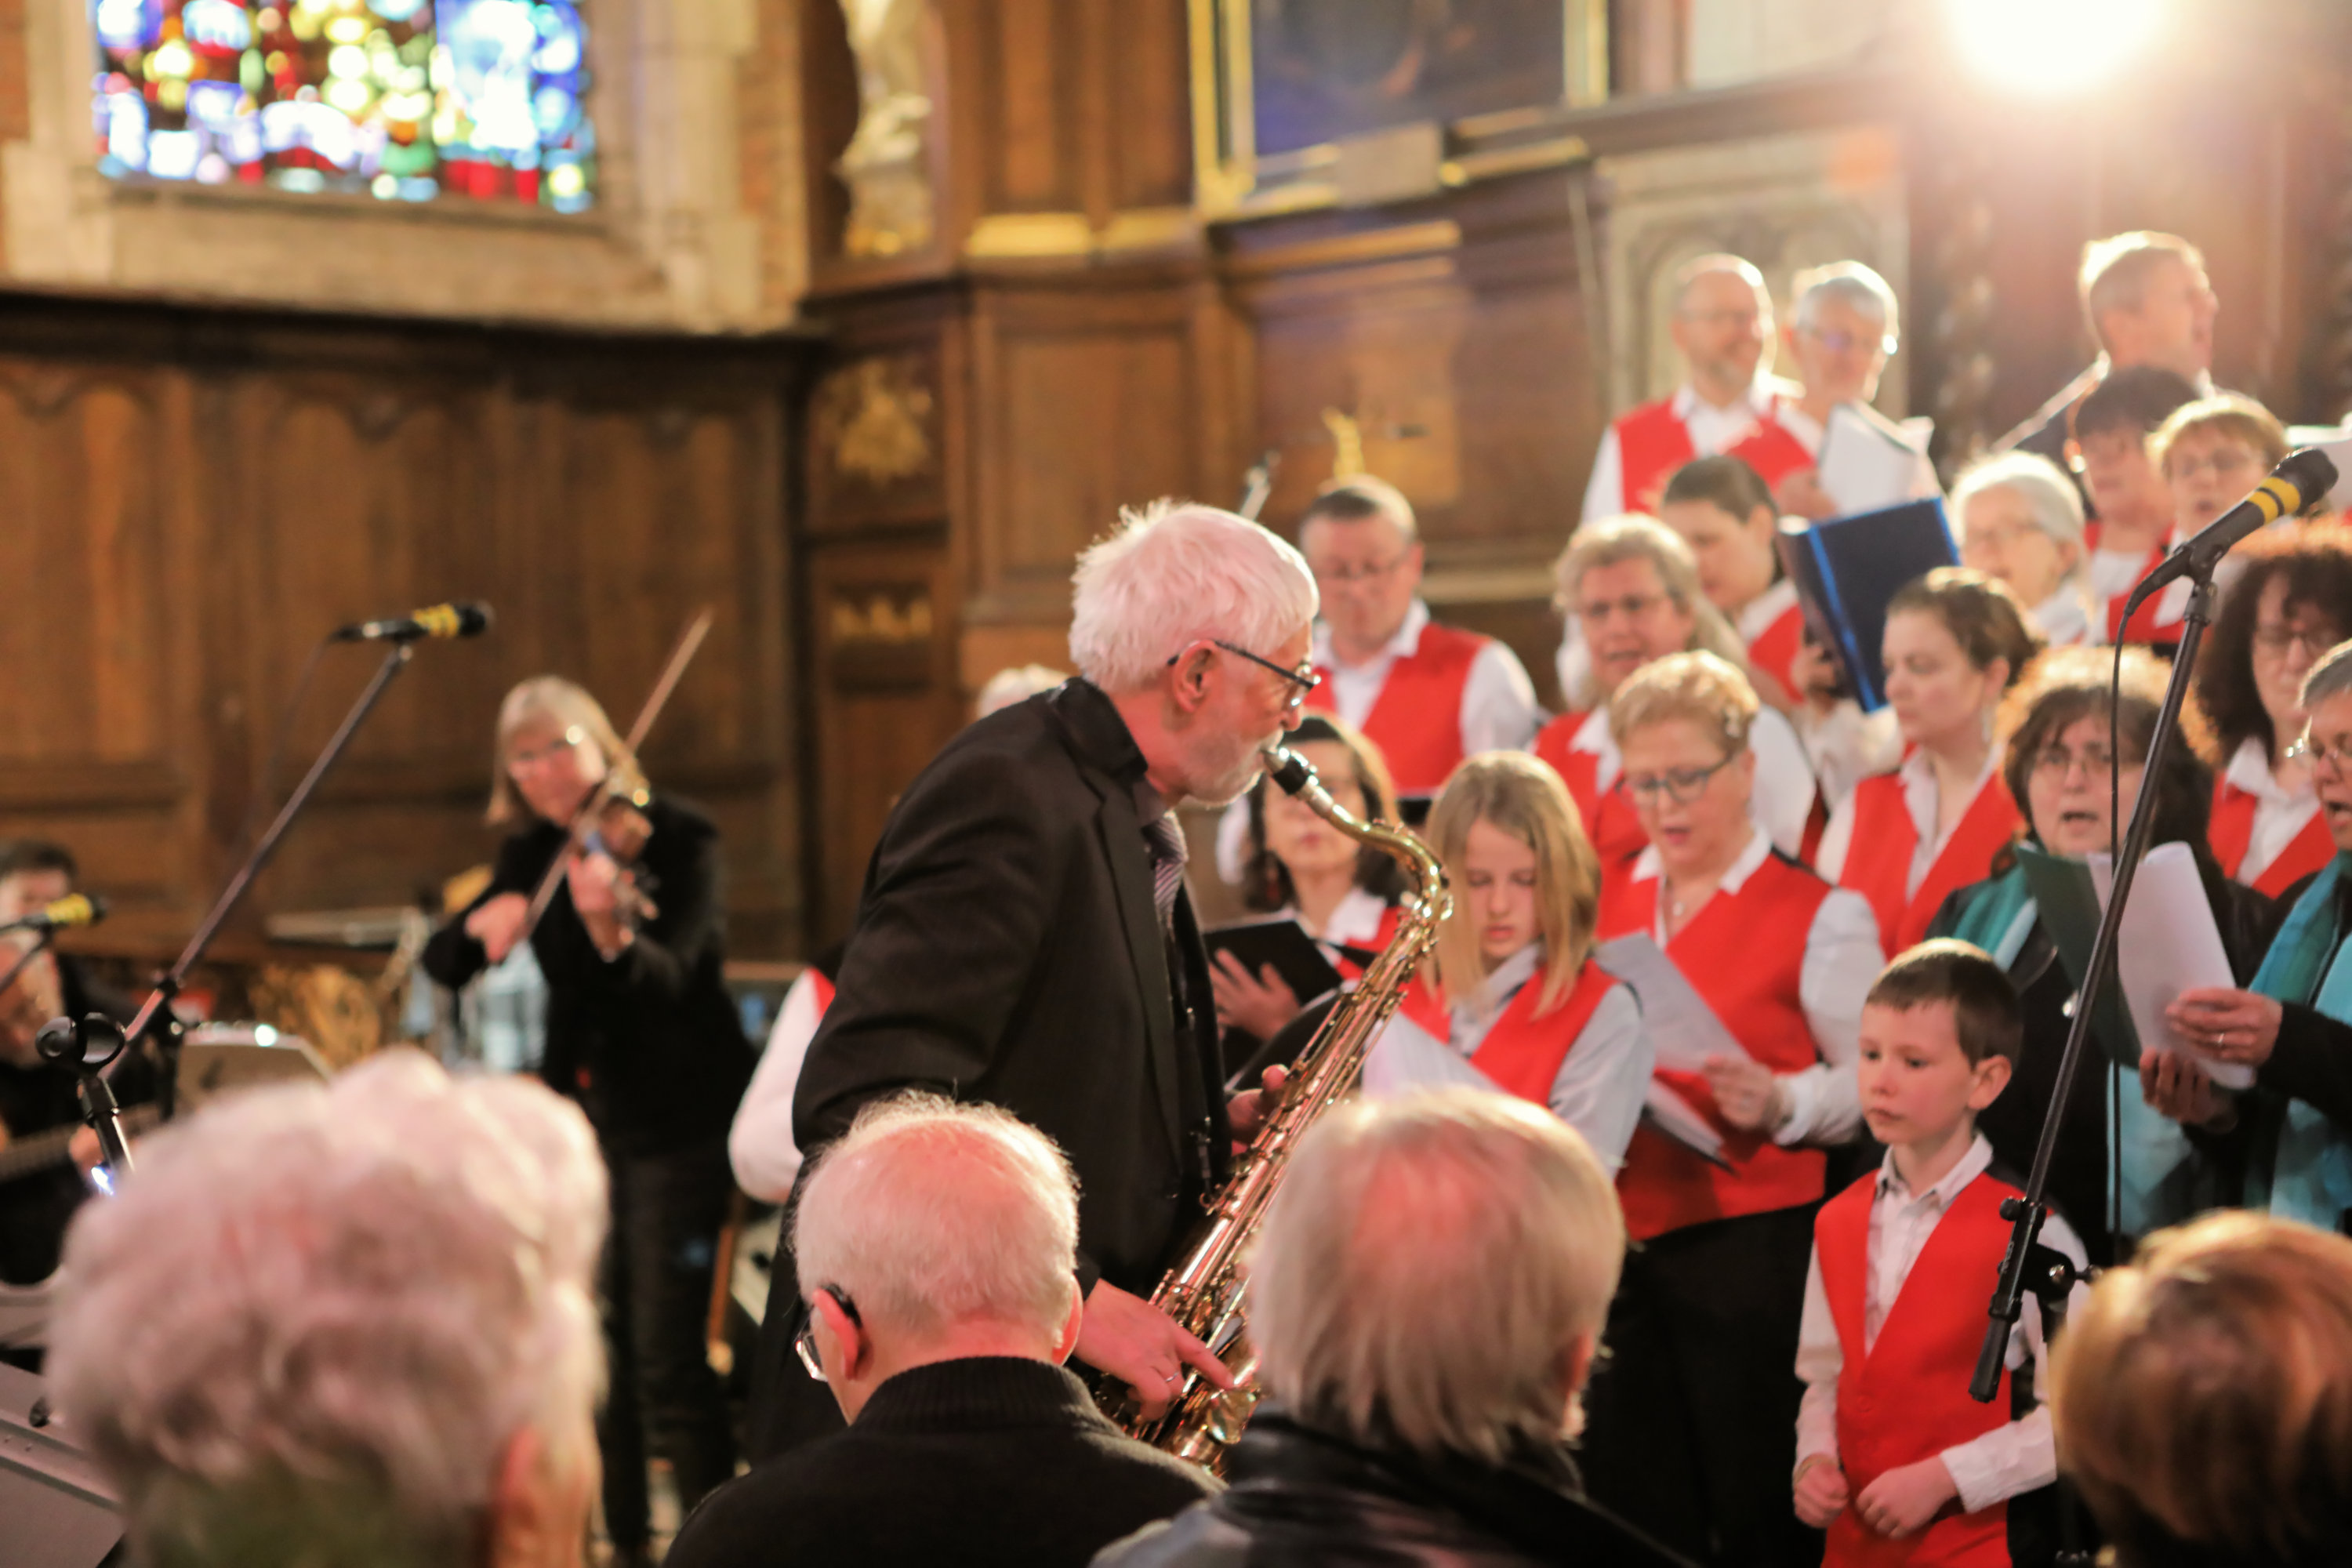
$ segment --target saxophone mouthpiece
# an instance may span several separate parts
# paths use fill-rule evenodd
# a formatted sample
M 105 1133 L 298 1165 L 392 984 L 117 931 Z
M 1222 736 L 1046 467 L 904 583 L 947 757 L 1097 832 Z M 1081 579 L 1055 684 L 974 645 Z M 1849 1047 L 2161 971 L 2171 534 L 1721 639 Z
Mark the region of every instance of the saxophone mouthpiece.
M 1271 778 L 1287 794 L 1299 796 L 1307 789 L 1320 783 L 1311 764 L 1297 753 L 1278 742 L 1261 749 Z

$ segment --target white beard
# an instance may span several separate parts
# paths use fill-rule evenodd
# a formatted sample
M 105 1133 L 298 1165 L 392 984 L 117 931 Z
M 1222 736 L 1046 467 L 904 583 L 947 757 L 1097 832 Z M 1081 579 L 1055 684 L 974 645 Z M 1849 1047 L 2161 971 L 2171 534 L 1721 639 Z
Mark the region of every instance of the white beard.
M 1278 742 L 1282 732 L 1277 731 L 1263 740 L 1248 742 L 1249 751 L 1213 776 L 1201 782 L 1190 791 L 1191 798 L 1205 805 L 1221 808 L 1230 805 L 1254 788 L 1265 768 L 1262 748 Z

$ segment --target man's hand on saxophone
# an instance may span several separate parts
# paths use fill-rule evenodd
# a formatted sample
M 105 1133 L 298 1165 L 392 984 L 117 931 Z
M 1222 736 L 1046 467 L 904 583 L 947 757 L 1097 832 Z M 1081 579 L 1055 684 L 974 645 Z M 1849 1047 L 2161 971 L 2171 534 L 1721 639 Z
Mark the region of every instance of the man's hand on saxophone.
M 1196 1368 L 1220 1390 L 1235 1386 L 1232 1373 L 1202 1342 L 1182 1329 L 1150 1301 L 1099 1280 L 1087 1299 L 1075 1356 L 1083 1363 L 1126 1383 L 1135 1391 L 1144 1420 L 1156 1420 L 1164 1415 L 1183 1385 L 1185 1366 Z
M 1229 1120 L 1236 1153 L 1254 1138 L 1266 1117 L 1280 1102 L 1288 1079 L 1288 1069 L 1281 1065 L 1265 1068 L 1261 1081 L 1263 1087 L 1240 1092 L 1229 1101 Z

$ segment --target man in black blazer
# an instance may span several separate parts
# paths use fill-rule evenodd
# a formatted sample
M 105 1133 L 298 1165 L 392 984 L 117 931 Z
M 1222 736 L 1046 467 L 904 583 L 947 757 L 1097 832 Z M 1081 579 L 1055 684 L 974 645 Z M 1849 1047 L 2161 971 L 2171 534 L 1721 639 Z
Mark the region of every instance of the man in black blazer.
M 1187 799 L 1219 805 L 1246 792 L 1260 773 L 1259 752 L 1291 727 L 1314 678 L 1306 667 L 1317 591 L 1303 559 L 1273 534 L 1234 514 L 1187 505 L 1134 514 L 1079 560 L 1071 643 L 1080 679 L 972 724 L 947 747 L 900 798 L 873 857 L 830 1008 L 808 1051 L 795 1099 L 795 1142 L 811 1152 L 838 1137 L 868 1100 L 912 1086 L 1008 1108 L 1066 1150 L 1079 1179 L 1078 1278 L 1087 1301 L 1076 1359 L 1136 1388 L 1149 1412 L 1164 1406 L 1188 1363 L 1222 1381 L 1214 1357 L 1144 1300 L 1224 1168 L 1231 1139 L 1206 958 L 1181 879 L 1181 837 L 1171 813 Z M 764 1325 L 754 1397 L 752 1452 L 771 1455 L 829 1423 L 789 1350 L 801 1315 L 779 1308 Z

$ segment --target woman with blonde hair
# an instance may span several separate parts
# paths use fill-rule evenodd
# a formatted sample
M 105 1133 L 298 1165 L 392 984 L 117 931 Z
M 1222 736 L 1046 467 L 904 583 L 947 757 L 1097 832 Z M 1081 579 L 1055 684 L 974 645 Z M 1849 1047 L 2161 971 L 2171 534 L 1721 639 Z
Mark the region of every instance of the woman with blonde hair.
M 1865 903 L 1778 852 L 1749 815 L 1757 763 L 1749 740 L 1760 706 L 1744 674 L 1711 653 L 1682 653 L 1655 661 L 1618 686 L 1608 713 L 1624 768 L 1622 788 L 1636 811 L 1649 846 L 1603 889 L 1597 931 L 1603 940 L 1646 935 L 1687 985 L 1642 999 L 1651 1013 L 1693 993 L 1737 1046 L 1656 1069 L 1654 1096 L 1678 1111 L 1670 1123 L 1645 1121 L 1631 1140 L 1618 1183 L 1630 1234 L 1636 1241 L 1608 1333 L 1612 1361 L 1593 1386 L 1589 1463 L 1595 1499 L 1694 1558 L 1747 1564 L 1819 1561 L 1788 1507 L 1799 1389 L 1791 1373 L 1816 1206 L 1827 1189 L 1827 1147 L 1850 1141 L 1861 1121 L 1855 1070 L 1863 999 L 1884 963 L 1875 922 Z
M 599 1426 L 607 1527 L 619 1562 L 644 1561 L 650 1534 L 647 1453 L 670 1460 L 684 1509 L 733 1474 L 734 1455 L 724 1390 L 709 1366 L 702 1342 L 716 1246 L 733 1189 L 725 1140 L 751 1073 L 751 1057 L 723 982 L 724 929 L 717 829 L 697 807 L 651 790 L 595 699 L 572 681 L 543 675 L 520 683 L 505 696 L 498 720 L 489 821 L 511 828 L 485 891 L 428 942 L 422 962 L 438 983 L 458 988 L 527 938 L 550 988 L 542 1079 L 581 1106 L 595 1129 L 610 1173 L 613 1221 L 602 1282 L 612 1390 Z M 560 857 L 565 866 L 538 925 L 525 931 L 530 896 Z M 572 849 L 572 825 L 587 816 L 586 850 Z
M 1629 804 L 1615 790 L 1622 767 L 1606 712 L 1611 694 L 1633 672 L 1669 654 L 1704 649 L 1745 672 L 1748 656 L 1738 634 L 1705 595 L 1691 547 L 1664 523 L 1642 515 L 1591 522 L 1579 529 L 1555 565 L 1555 607 L 1573 622 L 1570 649 L 1579 657 L 1563 659 L 1562 685 L 1572 710 L 1546 725 L 1528 748 L 1559 774 L 1579 808 L 1583 825 L 1606 873 L 1643 848 L 1643 838 Z M 1796 731 L 1777 710 L 1769 710 L 1753 726 L 1758 774 L 1752 798 L 1759 822 L 1783 853 L 1800 854 L 1812 821 L 1817 795 L 1815 780 Z
M 1620 1163 L 1639 1116 L 1652 1066 L 1652 1051 L 1633 992 L 1591 961 L 1600 891 L 1599 866 L 1562 784 L 1542 763 L 1522 753 L 1496 752 L 1471 757 L 1455 768 L 1433 806 L 1425 834 L 1448 872 L 1454 910 L 1440 931 L 1432 972 L 1415 983 L 1367 1061 L 1367 1084 L 1376 1092 L 1460 1080 L 1496 1088 L 1547 1107 L 1583 1135 L 1609 1169 Z

